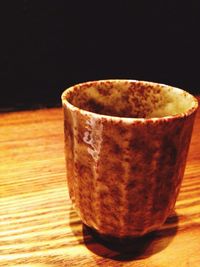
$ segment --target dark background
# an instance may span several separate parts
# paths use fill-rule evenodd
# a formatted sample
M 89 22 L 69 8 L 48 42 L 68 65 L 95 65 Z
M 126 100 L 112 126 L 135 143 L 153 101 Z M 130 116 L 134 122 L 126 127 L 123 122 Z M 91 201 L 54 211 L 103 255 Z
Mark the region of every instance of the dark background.
M 17 14 L 14 6 L 9 6 L 9 15 L 3 27 L 3 45 L 1 58 L 3 65 L 1 73 L 1 86 L 0 109 L 5 110 L 55 106 L 60 105 L 60 96 L 63 90 L 69 86 L 83 81 L 112 78 L 125 78 L 146 80 L 164 83 L 180 87 L 194 94 L 200 94 L 200 37 L 200 0 L 180 1 L 145 1 L 141 0 L 101 1 L 95 0 L 91 1 L 45 0 L 23 0 L 22 15 Z

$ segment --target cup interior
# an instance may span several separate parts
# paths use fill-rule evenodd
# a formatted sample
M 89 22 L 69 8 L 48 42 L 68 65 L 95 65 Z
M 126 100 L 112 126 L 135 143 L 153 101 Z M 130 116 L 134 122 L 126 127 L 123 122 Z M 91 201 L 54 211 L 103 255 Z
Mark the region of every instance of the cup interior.
M 103 81 L 98 81 L 83 83 L 72 87 L 65 91 L 63 95 L 63 100 L 68 102 L 74 106 L 80 109 L 103 115 L 132 118 L 157 118 L 176 115 L 186 113 L 190 110 L 196 107 L 197 103 L 195 98 L 190 94 L 183 90 L 173 87 L 157 83 L 128 80 L 107 80 Z

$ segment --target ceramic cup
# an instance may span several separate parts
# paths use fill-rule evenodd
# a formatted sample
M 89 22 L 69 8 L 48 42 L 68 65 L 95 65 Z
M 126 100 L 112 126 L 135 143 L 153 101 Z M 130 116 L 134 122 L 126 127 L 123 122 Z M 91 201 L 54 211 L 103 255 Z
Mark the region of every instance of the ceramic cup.
M 132 80 L 104 80 L 83 83 L 73 86 L 63 92 L 62 99 L 64 114 L 65 145 L 68 187 L 71 200 L 83 223 L 95 230 L 102 235 L 119 238 L 130 237 L 137 237 L 158 229 L 164 222 L 173 209 L 178 195 L 185 168 L 186 161 L 195 115 L 198 105 L 197 100 L 190 94 L 180 89 L 165 85 L 156 83 Z

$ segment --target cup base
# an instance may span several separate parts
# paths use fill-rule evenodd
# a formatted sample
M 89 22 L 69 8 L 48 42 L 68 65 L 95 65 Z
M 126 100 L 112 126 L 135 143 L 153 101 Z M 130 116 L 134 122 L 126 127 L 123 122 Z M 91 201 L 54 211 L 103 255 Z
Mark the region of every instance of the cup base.
M 139 237 L 124 237 L 120 238 L 111 236 L 109 235 L 101 234 L 97 231 L 95 229 L 91 228 L 84 224 L 83 228 L 84 230 L 85 235 L 88 235 L 92 237 L 93 241 L 94 241 L 102 245 L 108 249 L 120 255 L 124 255 L 122 256 L 125 257 L 125 255 L 131 255 L 131 257 L 137 257 L 137 258 L 144 254 L 144 253 L 155 239 L 157 235 L 157 231 L 155 231 L 151 232 Z
M 109 242 L 107 243 L 118 245 L 131 244 L 137 242 L 137 240 L 147 239 L 150 237 L 154 236 L 157 231 L 158 230 L 153 230 L 141 236 L 130 236 L 118 237 L 107 234 L 103 234 L 99 232 L 95 229 L 86 225 L 87 224 L 83 224 L 86 231 L 93 236 L 96 240 L 104 242 Z

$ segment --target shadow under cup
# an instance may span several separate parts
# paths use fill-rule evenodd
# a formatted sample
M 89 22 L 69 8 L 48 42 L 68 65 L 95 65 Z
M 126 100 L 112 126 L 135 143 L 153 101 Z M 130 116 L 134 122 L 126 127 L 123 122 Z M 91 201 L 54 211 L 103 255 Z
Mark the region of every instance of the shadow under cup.
M 174 207 L 182 180 L 195 116 L 198 105 L 197 99 L 183 90 L 166 85 L 148 82 L 129 80 L 106 80 L 82 83 L 69 88 L 62 95 L 62 100 L 64 112 L 65 145 L 68 187 L 71 199 L 83 223 L 104 235 L 119 238 L 140 236 L 157 229 L 163 224 Z

